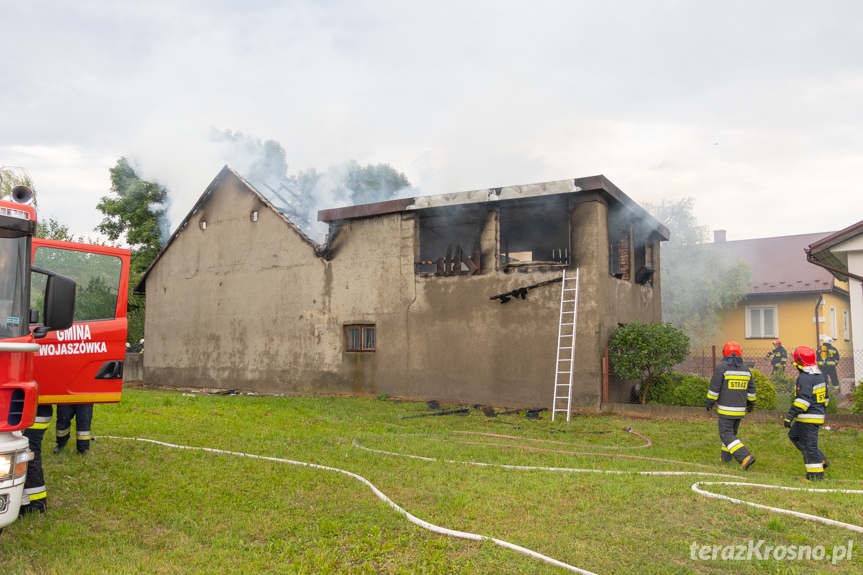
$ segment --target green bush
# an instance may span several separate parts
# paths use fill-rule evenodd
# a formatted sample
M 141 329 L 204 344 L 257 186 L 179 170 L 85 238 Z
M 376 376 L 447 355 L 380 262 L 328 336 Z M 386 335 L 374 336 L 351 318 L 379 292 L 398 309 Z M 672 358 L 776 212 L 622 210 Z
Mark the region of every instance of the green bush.
M 642 392 L 642 401 L 647 400 L 650 388 L 661 375 L 668 372 L 671 367 L 684 361 L 689 354 L 690 344 L 689 337 L 681 330 L 668 323 L 645 324 L 641 319 L 620 326 L 610 335 L 608 343 L 611 367 L 615 374 L 625 379 L 638 381 Z
M 683 379 L 683 375 L 675 372 L 667 372 L 652 378 L 650 384 L 647 388 L 647 397 L 645 403 L 660 405 L 676 405 L 675 401 L 675 389 L 679 386 Z
M 685 375 L 681 384 L 676 390 L 677 405 L 699 407 L 703 407 L 709 388 L 709 379 L 693 375 Z
M 838 413 L 838 408 L 839 400 L 834 394 L 832 390 L 830 385 L 827 385 L 828 394 L 829 402 L 826 408 L 826 413 Z
M 770 380 L 758 370 L 751 370 L 756 387 L 756 393 L 755 410 L 774 410 L 776 403 L 776 391 Z
M 686 375 L 675 372 L 669 372 L 653 378 L 648 389 L 646 403 L 659 405 L 700 407 L 704 404 L 709 386 L 709 380 L 695 375 Z
M 851 412 L 857 414 L 863 414 L 863 379 L 855 387 L 850 396 L 852 403 L 850 409 Z
M 795 390 L 796 378 L 781 371 L 772 374 L 769 379 L 777 393 L 793 393 Z

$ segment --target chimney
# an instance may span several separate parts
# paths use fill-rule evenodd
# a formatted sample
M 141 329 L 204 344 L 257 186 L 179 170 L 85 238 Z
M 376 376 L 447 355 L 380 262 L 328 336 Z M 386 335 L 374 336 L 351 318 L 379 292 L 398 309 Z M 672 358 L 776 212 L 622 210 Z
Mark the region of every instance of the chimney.
M 714 233 L 714 243 L 725 243 L 726 241 L 726 230 L 715 230 Z

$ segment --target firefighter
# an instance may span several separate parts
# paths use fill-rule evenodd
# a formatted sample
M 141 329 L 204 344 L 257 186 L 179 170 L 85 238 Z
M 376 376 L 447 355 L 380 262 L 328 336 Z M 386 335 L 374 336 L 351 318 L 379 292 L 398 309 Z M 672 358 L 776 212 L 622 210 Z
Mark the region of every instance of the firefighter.
M 711 379 L 705 406 L 709 412 L 717 402 L 718 426 L 719 434 L 722 445 L 719 459 L 724 463 L 728 463 L 735 459 L 745 471 L 754 464 L 755 458 L 737 436 L 740 423 L 746 412 L 753 410 L 756 397 L 755 382 L 750 371 L 743 362 L 741 348 L 737 342 L 729 341 L 723 348 L 723 359 L 716 368 Z
M 799 372 L 796 383 L 796 389 L 793 402 L 784 421 L 785 428 L 789 428 L 788 437 L 794 445 L 802 454 L 806 471 L 805 480 L 823 480 L 824 470 L 829 466 L 829 462 L 818 446 L 818 433 L 825 420 L 826 407 L 829 402 L 826 383 L 823 375 L 816 364 L 816 353 L 810 348 L 802 346 L 795 349 L 793 353 L 793 361 Z
M 53 414 L 53 405 L 38 405 L 35 420 L 33 425 L 22 433 L 29 440 L 29 448 L 33 453 L 33 459 L 28 463 L 21 505 L 19 515 L 36 512 L 43 513 L 47 510 L 47 492 L 42 465 L 41 450 L 45 430 L 49 427 Z
M 773 341 L 774 349 L 767 353 L 767 357 L 771 358 L 772 374 L 779 372 L 784 373 L 788 356 L 786 348 L 782 345 L 781 340 L 777 339 Z
M 91 426 L 93 414 L 93 404 L 62 404 L 57 406 L 56 439 L 56 445 L 54 449 L 54 454 L 61 453 L 70 439 L 72 423 L 72 418 L 76 419 L 76 443 L 77 453 L 85 457 L 88 453 L 91 436 Z
M 840 358 L 838 350 L 832 345 L 833 339 L 830 337 L 825 337 L 818 355 L 818 365 L 825 379 L 825 383 L 829 380 L 834 390 L 838 392 L 840 389 L 840 385 L 837 373 L 836 367 L 839 362 Z

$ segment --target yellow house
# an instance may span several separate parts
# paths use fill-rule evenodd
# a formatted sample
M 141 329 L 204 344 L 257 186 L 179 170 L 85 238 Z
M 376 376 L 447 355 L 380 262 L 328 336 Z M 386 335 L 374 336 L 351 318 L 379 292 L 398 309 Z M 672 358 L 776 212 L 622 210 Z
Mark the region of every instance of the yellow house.
M 792 374 L 790 355 L 796 347 L 803 345 L 817 349 L 827 336 L 831 338 L 841 357 L 838 371 L 840 378 L 853 378 L 853 362 L 850 303 L 848 283 L 839 281 L 828 271 L 807 261 L 805 249 L 831 233 L 819 233 L 725 242 L 725 231 L 717 230 L 712 246 L 730 262 L 745 260 L 753 266 L 753 277 L 748 294 L 724 320 L 713 343 L 719 351 L 728 340 L 735 340 L 741 345 L 746 360 L 768 375 L 771 370 L 767 355 L 773 348 L 773 340 L 779 339 L 787 350 L 789 357 L 787 373 Z

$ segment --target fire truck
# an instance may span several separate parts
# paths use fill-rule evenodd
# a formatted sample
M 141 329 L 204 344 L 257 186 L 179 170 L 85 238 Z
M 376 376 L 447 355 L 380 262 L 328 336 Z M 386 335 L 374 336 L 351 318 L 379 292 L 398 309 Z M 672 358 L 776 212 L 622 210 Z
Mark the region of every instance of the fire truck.
M 34 238 L 37 217 L 35 208 L 29 204 L 33 196 L 26 187 L 20 186 L 13 190 L 9 199 L 0 200 L 0 531 L 18 517 L 28 462 L 34 457 L 21 433 L 34 423 L 37 404 L 118 402 L 121 396 L 123 363 L 125 353 L 128 276 L 131 251 L 124 249 Z

